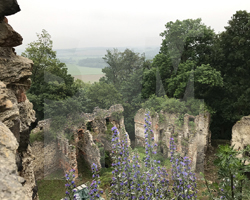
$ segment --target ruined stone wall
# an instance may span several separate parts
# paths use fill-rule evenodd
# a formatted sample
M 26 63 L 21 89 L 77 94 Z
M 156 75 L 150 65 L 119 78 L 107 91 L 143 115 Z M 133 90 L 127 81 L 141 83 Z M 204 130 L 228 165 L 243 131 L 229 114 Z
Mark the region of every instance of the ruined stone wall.
M 112 135 L 108 135 L 105 133 L 107 130 L 107 124 L 108 122 L 112 124 L 112 126 L 116 126 L 121 133 L 124 128 L 125 132 L 125 137 L 127 137 L 128 143 L 130 146 L 130 140 L 128 134 L 125 129 L 124 121 L 124 117 L 121 115 L 119 119 L 115 119 L 112 113 L 117 112 L 123 112 L 124 108 L 119 104 L 112 106 L 107 110 L 96 108 L 94 109 L 93 113 L 83 113 L 82 115 L 85 120 L 85 126 L 79 129 L 77 138 L 78 143 L 77 145 L 79 150 L 84 153 L 84 157 L 90 167 L 93 162 L 100 168 L 101 167 L 100 158 L 101 157 L 100 152 L 97 145 L 104 147 L 104 151 L 111 151 L 111 139 Z M 87 126 L 88 122 L 91 126 L 91 131 L 87 130 Z
M 234 149 L 238 150 L 242 150 L 248 145 L 250 145 L 250 116 L 245 116 L 243 117 L 242 117 L 240 121 L 239 121 L 233 126 L 232 131 L 232 137 L 231 144 L 232 146 L 235 145 L 234 148 Z M 237 156 L 240 157 L 242 157 L 242 155 Z M 247 164 L 249 164 L 249 162 L 244 163 Z
M 7 154 L 2 154 L 0 158 L 1 165 L 0 172 L 2 177 L 0 181 L 0 199 L 6 200 L 13 199 L 38 199 L 37 190 L 33 168 L 33 162 L 35 158 L 29 145 L 29 127 L 35 120 L 35 111 L 33 110 L 33 106 L 26 97 L 25 93 L 29 88 L 31 84 L 30 78 L 32 71 L 32 61 L 26 58 L 16 55 L 14 47 L 22 44 L 22 37 L 8 24 L 8 20 L 4 16 L 17 13 L 20 9 L 16 1 L 9 0 L 11 1 L 1 1 L 0 18 L 0 119 L 1 127 L 5 129 L 3 133 L 0 130 L 1 138 L 6 136 L 1 134 L 8 136 L 1 141 L 1 153 L 2 151 L 10 152 Z M 8 160 L 4 161 L 8 156 Z M 20 179 L 22 184 L 20 186 Z M 6 180 L 9 180 L 7 184 Z
M 33 161 L 35 177 L 36 177 L 36 180 L 40 180 L 45 178 L 48 175 L 55 171 L 59 168 L 59 157 L 58 146 L 57 142 L 53 141 L 45 146 L 43 141 L 36 141 L 31 145 L 31 149 L 35 157 L 35 160 Z
M 36 158 L 34 162 L 34 170 L 37 180 L 43 179 L 50 174 L 58 169 L 62 169 L 66 172 L 73 168 L 76 170 L 75 174 L 76 178 L 78 175 L 76 155 L 76 148 L 74 144 L 70 144 L 69 140 L 63 135 L 58 135 L 56 139 L 46 138 L 46 135 L 50 135 L 50 119 L 45 119 L 47 120 L 42 120 L 38 122 L 37 126 L 33 129 L 31 134 L 36 134 L 40 132 L 41 134 L 45 135 L 43 141 L 35 141 L 31 146 L 32 151 Z
M 77 168 L 77 157 L 81 154 L 87 164 L 91 167 L 92 163 L 97 164 L 98 168 L 101 168 L 100 157 L 101 159 L 101 154 L 106 151 L 111 151 L 111 135 L 107 135 L 107 123 L 111 123 L 112 125 L 117 127 L 120 132 L 125 128 L 124 123 L 124 119 L 122 115 L 120 116 L 119 120 L 113 118 L 111 113 L 118 112 L 122 112 L 124 108 L 120 105 L 114 105 L 108 110 L 101 109 L 97 108 L 94 109 L 93 113 L 83 113 L 81 115 L 84 119 L 84 124 L 79 127 L 73 127 L 71 131 L 74 136 L 74 141 L 69 142 L 66 138 L 62 132 L 60 136 L 58 136 L 56 141 L 49 140 L 47 141 L 34 142 L 31 148 L 37 158 L 34 162 L 34 168 L 35 174 L 37 179 L 41 179 L 58 169 L 62 169 L 66 171 L 70 169 L 75 168 L 76 170 L 75 175 L 77 176 L 78 173 Z M 39 132 L 50 132 L 50 120 L 46 119 L 38 122 L 37 126 L 33 129 L 31 134 L 35 134 Z M 101 152 L 98 146 L 104 147 L 103 149 L 104 152 Z M 125 134 L 128 139 L 130 145 L 130 140 L 128 135 L 125 131 Z M 91 128 L 91 131 L 87 130 Z
M 72 144 L 69 143 L 69 140 L 63 137 L 58 136 L 57 139 L 59 153 L 58 157 L 59 161 L 59 165 L 58 167 L 63 169 L 66 173 L 67 172 L 71 169 L 75 169 L 76 170 L 74 174 L 77 179 L 78 175 L 77 158 L 77 153 L 76 146 Z
M 185 114 L 184 119 L 184 123 L 181 127 L 175 123 L 179 116 L 173 112 L 172 114 L 160 111 L 160 113 L 164 119 L 161 123 L 160 118 L 158 113 L 155 113 L 154 116 L 151 116 L 152 129 L 154 134 L 155 142 L 159 144 L 159 147 L 161 151 L 166 157 L 170 157 L 170 138 L 173 137 L 174 138 L 177 150 L 182 156 L 188 156 L 192 162 L 191 165 L 191 169 L 195 171 L 203 171 L 204 167 L 205 153 L 210 143 L 211 134 L 209 130 L 210 117 L 209 113 L 202 114 L 195 116 Z M 144 120 L 146 111 L 144 109 L 140 109 L 136 114 L 134 119 L 135 125 L 135 146 L 144 146 L 145 142 L 144 126 L 145 122 Z M 193 128 L 189 124 L 190 120 L 194 122 L 195 126 Z

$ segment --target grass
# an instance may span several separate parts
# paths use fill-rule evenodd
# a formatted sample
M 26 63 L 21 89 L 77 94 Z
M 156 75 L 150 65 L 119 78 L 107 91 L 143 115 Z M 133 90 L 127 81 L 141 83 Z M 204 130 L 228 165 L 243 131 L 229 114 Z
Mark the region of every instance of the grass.
M 70 74 L 73 76 L 78 75 L 96 75 L 103 74 L 101 68 L 92 68 L 79 66 L 75 64 L 67 64 L 68 72 Z
M 43 180 L 41 180 L 37 181 L 38 189 L 39 200 L 59 200 L 64 197 L 65 197 L 65 185 L 66 181 L 64 179 L 63 181 L 64 175 L 63 170 L 59 169 L 48 176 Z

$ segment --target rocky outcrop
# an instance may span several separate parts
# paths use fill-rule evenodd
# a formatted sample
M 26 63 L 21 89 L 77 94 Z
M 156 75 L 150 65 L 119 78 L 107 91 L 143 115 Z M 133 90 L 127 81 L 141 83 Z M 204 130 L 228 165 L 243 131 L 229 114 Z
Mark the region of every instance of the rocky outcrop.
M 250 145 L 250 116 L 246 116 L 242 117 L 240 121 L 239 121 L 233 126 L 232 131 L 232 138 L 231 143 L 232 147 L 234 144 L 234 148 L 237 150 L 242 150 L 248 145 Z M 240 157 L 242 157 L 242 155 L 237 156 Z M 247 161 L 245 164 L 249 164 Z
M 26 180 L 22 177 L 18 175 L 17 171 L 16 158 L 16 152 L 18 147 L 18 143 L 15 137 L 8 127 L 1 122 L 0 123 L 0 199 L 3 200 L 19 200 L 21 199 L 26 200 L 30 199 L 25 193 L 25 192 L 22 185 L 23 183 L 24 185 Z
M 183 156 L 188 156 L 191 161 L 192 161 L 191 166 L 192 170 L 199 172 L 203 172 L 204 170 L 205 153 L 210 145 L 211 132 L 209 130 L 210 118 L 210 114 L 206 113 L 194 116 L 187 114 L 184 115 L 184 123 L 181 125 L 176 122 L 179 118 L 179 114 L 173 113 L 161 112 L 159 114 L 155 113 L 151 118 L 152 128 L 155 142 L 158 143 L 161 153 L 166 157 L 170 157 L 170 138 L 173 137 L 174 138 L 177 151 Z M 135 146 L 144 146 L 145 142 L 144 126 L 145 122 L 144 120 L 146 111 L 144 109 L 140 109 L 136 114 L 134 119 L 135 125 Z
M 20 8 L 16 0 L 1 0 L 0 9 L 0 21 L 1 23 L 1 18 L 3 18 L 5 16 L 12 15 L 20 11 Z
M 8 23 L 7 19 L 3 20 L 1 18 L 7 15 L 13 14 L 20 10 L 19 6 L 15 0 L 2 0 L 0 6 L 0 83 L 0 117 L 1 127 L 7 126 L 9 130 L 5 130 L 5 132 L 0 131 L 6 139 L 12 137 L 11 141 L 3 140 L 5 142 L 4 146 L 10 151 L 9 153 L 5 149 L 5 153 L 1 154 L 0 160 L 1 164 L 1 176 L 5 177 L 0 180 L 0 191 L 1 199 L 24 199 L 35 200 L 39 199 L 37 195 L 37 188 L 33 168 L 33 163 L 34 157 L 32 154 L 29 144 L 29 127 L 35 120 L 35 111 L 33 110 L 33 106 L 26 97 L 25 92 L 31 86 L 30 76 L 32 72 L 32 66 L 33 62 L 30 60 L 16 55 L 13 47 L 22 44 L 22 38 Z M 3 160 L 8 157 L 8 162 Z M 18 184 L 18 180 L 20 180 L 22 184 Z M 8 185 L 6 184 L 6 180 L 8 180 Z

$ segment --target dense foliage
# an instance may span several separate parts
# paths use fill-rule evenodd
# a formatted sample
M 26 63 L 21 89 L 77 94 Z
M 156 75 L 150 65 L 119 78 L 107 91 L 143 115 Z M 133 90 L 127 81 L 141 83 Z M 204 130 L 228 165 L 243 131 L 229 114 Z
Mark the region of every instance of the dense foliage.
M 124 107 L 128 110 L 132 107 L 137 109 L 128 112 L 131 114 L 127 116 L 125 110 L 125 122 L 129 132 L 133 131 L 133 121 L 130 121 L 139 107 L 143 103 L 148 99 L 153 100 L 155 94 L 158 98 L 166 95 L 170 98 L 174 98 L 185 100 L 192 98 L 203 100 L 206 107 L 212 115 L 211 129 L 213 138 L 230 139 L 232 127 L 241 117 L 250 113 L 250 107 L 247 102 L 250 100 L 249 92 L 250 84 L 248 80 L 249 74 L 249 48 L 250 14 L 245 11 L 237 11 L 229 22 L 229 24 L 222 33 L 216 34 L 213 29 L 203 24 L 200 19 L 189 19 L 181 21 L 169 22 L 165 25 L 166 29 L 160 34 L 163 38 L 159 54 L 154 57 L 152 61 L 147 60 L 142 56 L 139 58 L 137 54 L 127 50 L 123 52 L 113 51 L 115 52 L 108 51 L 104 59 L 108 66 L 103 69 L 105 77 L 100 80 L 114 85 L 122 95 Z
M 31 79 L 32 83 L 30 88 L 27 93 L 29 100 L 33 103 L 34 109 L 36 112 L 36 116 L 39 120 L 43 119 L 45 114 L 44 107 L 44 101 L 49 100 L 56 101 L 65 99 L 74 95 L 77 89 L 74 86 L 74 78 L 67 73 L 67 69 L 65 64 L 60 62 L 56 57 L 56 52 L 52 50 L 52 43 L 51 36 L 44 29 L 41 34 L 37 34 L 38 40 L 29 44 L 22 56 L 26 57 L 32 60 L 34 64 L 33 67 Z

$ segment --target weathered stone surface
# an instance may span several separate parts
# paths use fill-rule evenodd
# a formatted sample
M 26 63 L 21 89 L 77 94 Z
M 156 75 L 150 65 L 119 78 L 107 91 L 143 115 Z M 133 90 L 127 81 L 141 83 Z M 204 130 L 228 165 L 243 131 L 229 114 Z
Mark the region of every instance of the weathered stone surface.
M 26 181 L 23 187 L 23 189 L 28 197 L 28 199 L 37 200 L 39 200 L 38 195 L 34 195 L 36 196 L 34 197 L 33 192 L 33 188 L 37 187 L 36 186 L 36 181 L 35 179 L 33 166 L 34 166 L 33 162 L 35 158 L 31 151 L 31 146 L 30 148 L 29 144 L 26 150 L 27 151 L 22 152 L 22 164 L 23 168 L 21 172 L 19 172 L 21 177 L 23 177 Z M 32 198 L 33 195 L 34 198 Z
M 33 104 L 27 99 L 23 102 L 19 102 L 18 105 L 20 118 L 21 124 L 20 128 L 20 132 L 22 132 L 29 129 L 30 124 L 36 120 L 35 115 L 35 111 L 33 109 Z
M 35 134 L 42 131 L 44 132 L 48 132 L 50 128 L 50 119 L 44 119 L 46 120 L 42 120 L 38 122 L 36 127 L 32 130 L 32 134 Z
M 0 119 L 1 123 L 7 126 L 12 133 L 12 135 L 17 143 L 15 149 L 14 156 L 10 157 L 9 156 L 10 162 L 14 163 L 15 167 L 19 174 L 22 178 L 18 177 L 19 181 L 22 182 L 22 187 L 13 185 L 8 186 L 4 181 L 9 179 L 7 178 L 16 172 L 11 167 L 1 168 L 0 176 L 6 177 L 0 180 L 4 180 L 0 188 L 3 189 L 0 195 L 0 199 L 20 199 L 37 200 L 39 199 L 36 193 L 37 189 L 34 174 L 32 161 L 34 158 L 29 146 L 29 133 L 30 135 L 29 127 L 31 123 L 35 121 L 35 112 L 32 105 L 26 97 L 25 93 L 29 88 L 31 84 L 30 77 L 32 70 L 32 61 L 28 59 L 16 55 L 13 47 L 22 44 L 22 37 L 16 32 L 12 28 L 8 23 L 7 18 L 2 22 L 3 16 L 13 14 L 20 10 L 16 0 L 3 0 L 0 4 L 0 30 L 0 104 Z M 7 198 L 5 197 L 13 193 L 17 195 L 12 198 Z M 6 154 L 5 157 L 11 154 Z
M 12 90 L 8 89 L 4 83 L 0 81 L 0 121 L 1 121 L 9 128 L 14 130 L 13 133 L 17 139 L 18 143 L 20 141 L 20 137 L 19 132 L 20 134 L 19 112 L 16 96 Z M 18 125 L 19 123 L 19 126 L 16 125 Z
M 18 147 L 18 143 L 15 137 L 11 131 L 1 122 L 0 123 L 0 199 L 3 200 L 19 200 L 24 199 L 22 200 L 26 200 L 30 199 L 26 196 L 22 186 L 23 185 L 21 184 L 25 182 L 24 178 L 20 177 L 17 172 L 17 168 L 15 160 L 16 152 Z
M 33 162 L 34 169 L 36 180 L 40 180 L 45 178 L 48 175 L 59 168 L 59 158 L 58 145 L 56 141 L 52 141 L 45 146 L 44 143 L 44 141 L 35 141 L 31 146 L 32 151 L 35 157 L 35 159 Z
M 20 8 L 16 0 L 1 0 L 0 7 L 0 19 L 5 16 L 12 15 L 20 11 Z
M 13 29 L 8 23 L 7 24 L 5 19 L 1 24 L 0 22 L 0 31 L 1 29 L 0 36 L 0 47 L 15 47 L 22 44 L 23 39 L 21 35 L 14 30 Z
M 85 123 L 80 125 L 79 127 L 73 127 L 71 131 L 74 136 L 74 141 L 70 141 L 66 139 L 65 135 L 58 135 L 57 141 L 47 141 L 45 137 L 43 142 L 36 142 L 32 144 L 32 150 L 37 158 L 34 162 L 34 167 L 36 178 L 40 179 L 44 177 L 57 169 L 61 168 L 66 171 L 72 168 L 77 169 L 77 156 L 82 156 L 90 167 L 93 162 L 97 164 L 98 168 L 101 168 L 100 157 L 101 159 L 101 153 L 98 147 L 98 144 L 103 146 L 105 151 L 111 151 L 111 135 L 107 135 L 107 123 L 112 123 L 112 125 L 117 127 L 121 133 L 123 128 L 125 129 L 124 123 L 124 119 L 122 115 L 118 121 L 112 118 L 112 113 L 114 112 L 123 111 L 123 107 L 119 104 L 117 105 L 111 106 L 109 110 L 105 110 L 96 108 L 93 113 L 82 113 L 82 117 L 85 119 Z M 47 133 L 45 135 L 49 134 L 50 128 L 50 119 L 46 119 L 38 122 L 37 127 L 33 129 L 31 134 L 35 134 L 39 132 Z M 128 135 L 125 130 L 125 137 L 127 137 L 128 143 L 130 146 L 130 140 Z M 91 132 L 86 128 L 90 125 L 91 127 Z M 77 175 L 77 171 L 75 174 Z
M 32 72 L 32 66 L 33 62 L 30 60 L 26 58 L 20 56 L 16 56 L 13 52 L 12 48 L 6 48 L 0 47 L 0 80 L 3 82 L 8 86 L 8 85 L 15 86 L 20 88 L 22 87 L 25 91 L 29 88 L 31 84 L 31 80 L 28 78 L 31 76 Z
M 234 148 L 237 150 L 242 150 L 248 145 L 250 145 L 250 116 L 246 116 L 242 117 L 240 121 L 239 121 L 233 126 L 232 131 L 232 137 L 231 144 L 232 146 L 235 145 Z M 242 155 L 240 155 L 237 157 L 242 157 Z M 249 164 L 247 161 L 246 164 Z
M 92 134 L 87 130 L 86 130 L 83 135 L 83 136 L 82 140 L 78 142 L 78 146 L 82 148 L 79 148 L 82 150 L 85 161 L 91 166 L 93 162 L 94 163 L 97 164 L 98 169 L 102 168 L 101 167 L 100 160 L 100 152 L 97 145 L 94 143 Z

